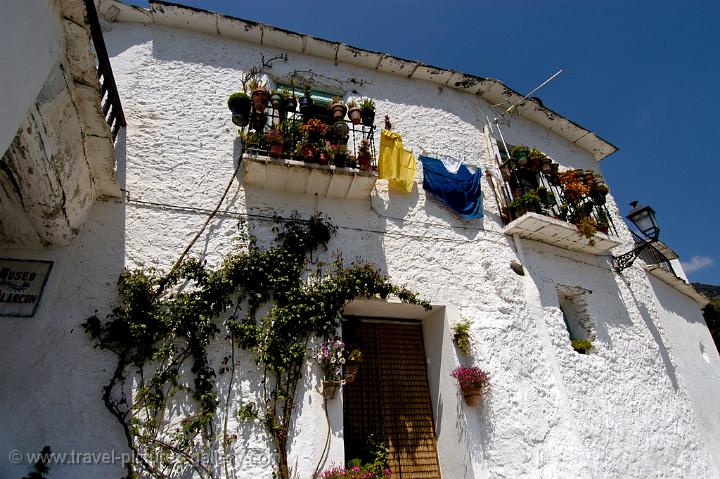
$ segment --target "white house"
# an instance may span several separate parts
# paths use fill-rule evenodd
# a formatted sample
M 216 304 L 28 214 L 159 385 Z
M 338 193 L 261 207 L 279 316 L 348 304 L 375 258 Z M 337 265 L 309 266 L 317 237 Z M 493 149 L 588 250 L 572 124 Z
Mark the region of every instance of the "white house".
M 579 179 L 595 225 L 607 214 L 609 232 L 581 236 L 572 196 L 551 169 L 601 171 L 601 160 L 617 151 L 613 145 L 535 100 L 527 100 L 498 80 L 473 76 L 227 16 L 154 0 L 147 11 L 113 0 L 96 0 L 98 21 L 89 2 L 30 0 L 7 6 L 2 28 L 0 84 L 5 98 L 0 117 L 0 353 L 0 453 L 0 477 L 19 477 L 31 471 L 35 453 L 47 445 L 53 449 L 48 478 L 122 477 L 131 451 L 122 425 L 105 406 L 102 393 L 118 362 L 113 353 L 96 349 L 81 325 L 95 313 L 102 321 L 120 302 L 117 285 L 122 270 L 143 267 L 167 272 L 200 230 L 188 254 L 216 268 L 227 254 L 247 248 L 237 231 L 253 233 L 262 247 L 273 244 L 273 219 L 324 214 L 337 229 L 327 248 L 310 258 L 314 265 L 341 254 L 346 264 L 359 257 L 432 304 L 432 309 L 377 298 L 352 301 L 342 312 L 346 320 L 339 332 L 365 355 L 355 382 L 346 384 L 334 399 L 323 400 L 320 369 L 308 358 L 298 388 L 288 451 L 289 468 L 302 479 L 361 454 L 361 443 L 370 430 L 388 446 L 393 478 L 535 478 L 720 477 L 720 358 L 700 312 L 705 300 L 688 285 L 675 254 L 661 242 L 647 248 L 632 265 L 618 272 L 614 260 L 637 244 L 611 194 L 604 195 L 599 178 Z M 348 147 L 353 154 L 367 137 L 375 166 L 379 160 L 384 117 L 418 159 L 409 192 L 392 189 L 376 170 L 306 163 L 286 149 L 281 158 L 271 158 L 264 147 L 254 147 L 231 120 L 227 99 L 262 61 L 267 63 L 257 77 L 268 86 L 303 96 L 303 81 L 309 84 L 319 118 L 332 97 L 374 100 L 376 114 L 373 127 L 349 124 Z M 181 419 L 192 407 L 190 400 L 167 404 L 166 431 L 156 437 L 177 463 L 163 465 L 158 457 L 146 457 L 169 477 L 192 477 L 181 450 L 204 455 L 194 477 L 271 477 L 277 461 L 273 444 L 260 425 L 237 417 L 242 406 L 259 395 L 261 373 L 248 352 L 238 350 L 231 360 L 235 381 L 229 378 L 223 315 L 215 320 L 221 331 L 207 349 L 220 404 L 205 449 L 182 446 Z M 463 217 L 422 186 L 431 173 L 418 157 L 453 156 L 480 176 L 474 214 Z M 489 373 L 491 387 L 477 406 L 467 405 L 451 372 L 460 365 L 476 365 Z M 558 166 L 526 165 L 508 158 L 513 145 L 536 149 Z M 543 205 L 510 203 L 543 185 L 556 196 Z M 470 354 L 462 354 L 453 340 L 453 325 L 469 322 Z M 142 392 L 136 368 L 128 367 L 125 392 L 131 405 Z M 574 350 L 570 339 L 589 339 L 593 348 L 585 355 Z M 267 124 L 280 113 L 269 105 Z M 292 112 L 283 114 L 304 123 L 307 118 Z

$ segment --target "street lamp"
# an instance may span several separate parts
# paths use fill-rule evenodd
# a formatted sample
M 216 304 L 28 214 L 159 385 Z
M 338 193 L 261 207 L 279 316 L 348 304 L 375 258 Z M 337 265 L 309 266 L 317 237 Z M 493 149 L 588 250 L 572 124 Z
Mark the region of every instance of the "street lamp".
M 630 220 L 646 239 L 632 250 L 617 257 L 613 257 L 613 264 L 617 272 L 620 273 L 625 269 L 631 266 L 640 253 L 653 243 L 658 241 L 660 229 L 655 218 L 655 212 L 650 206 L 638 206 L 637 200 L 630 203 L 633 208 L 627 216 L 627 219 Z
M 642 232 L 644 236 L 654 241 L 658 240 L 660 230 L 655 217 L 655 212 L 650 206 L 639 206 L 637 200 L 629 204 L 634 207 L 626 217 L 636 226 L 638 230 Z

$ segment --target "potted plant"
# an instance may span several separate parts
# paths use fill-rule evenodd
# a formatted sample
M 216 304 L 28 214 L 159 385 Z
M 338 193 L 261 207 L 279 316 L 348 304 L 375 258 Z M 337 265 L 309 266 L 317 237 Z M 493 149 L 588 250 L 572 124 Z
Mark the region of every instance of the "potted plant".
M 335 120 L 340 120 L 344 119 L 345 115 L 347 112 L 347 107 L 340 96 L 335 96 L 329 108 L 330 109 Z
M 583 177 L 579 175 L 577 170 L 572 170 L 572 169 L 560 174 L 559 181 L 563 189 L 563 196 L 571 203 L 576 203 L 589 194 L 589 188 L 583 183 Z
M 265 138 L 270 145 L 270 156 L 274 158 L 278 158 L 282 157 L 285 140 L 285 136 L 282 130 L 276 127 L 277 128 L 272 128 L 265 134 Z
M 254 112 L 252 119 L 252 123 L 251 127 L 259 133 L 263 132 L 267 122 L 268 117 L 266 113 L 257 111 Z
M 309 141 L 305 140 L 297 144 L 295 150 L 295 156 L 299 158 L 308 163 L 316 163 L 315 155 L 316 151 L 314 146 Z
M 247 150 L 258 149 L 260 145 L 260 139 L 259 135 L 255 132 L 247 131 L 249 132 L 242 132 L 239 134 L 243 147 L 243 149 L 247 151 Z
M 476 406 L 479 402 L 483 394 L 488 390 L 490 385 L 488 373 L 478 367 L 474 366 L 472 367 L 459 367 L 454 370 L 451 375 L 458 380 L 459 385 L 466 402 L 470 406 Z
M 264 85 L 255 81 L 251 83 L 252 94 L 251 98 L 255 108 L 256 112 L 263 113 L 268 105 L 270 97 L 268 92 Z
M 371 165 L 372 157 L 370 151 L 370 143 L 367 139 L 362 140 L 358 149 L 357 159 L 359 164 L 359 168 L 364 171 L 368 171 L 371 169 Z
M 471 353 L 471 346 L 469 333 L 470 325 L 469 321 L 463 320 L 453 325 L 452 329 L 454 342 L 461 353 L 467 356 Z
M 346 145 L 331 145 L 332 159 L 332 164 L 339 168 L 346 168 L 349 158 L 349 153 Z
M 540 212 L 542 202 L 540 197 L 535 190 L 530 190 L 517 197 L 510 203 L 510 208 L 514 208 L 518 217 L 522 216 L 528 212 Z
M 360 106 L 361 110 L 361 121 L 363 125 L 368 127 L 373 126 L 374 122 L 375 114 L 375 102 L 371 99 L 367 98 L 362 101 Z
M 340 121 L 335 122 L 332 128 L 332 132 L 333 142 L 337 144 L 347 144 L 349 137 L 349 128 L 347 124 L 342 120 L 338 120 Z
M 526 166 L 528 162 L 528 158 L 530 150 L 527 146 L 514 146 L 511 151 L 511 156 L 517 160 L 518 164 L 522 167 Z
M 274 109 L 279 110 L 284 110 L 284 109 L 288 95 L 286 91 L 279 89 L 275 89 L 270 97 L 270 103 Z
M 245 92 L 236 92 L 229 96 L 227 104 L 232 113 L 232 119 L 233 123 L 241 127 L 244 127 L 248 125 L 250 120 L 250 110 L 252 102 L 251 98 Z
M 596 224 L 597 231 L 601 232 L 608 235 L 609 229 L 609 220 L 606 213 L 602 209 L 598 209 Z
M 328 131 L 328 127 L 325 123 L 318 119 L 309 119 L 301 128 L 303 133 L 307 135 L 309 142 L 316 142 L 326 135 Z
M 315 146 L 315 150 L 317 153 L 318 163 L 322 165 L 328 165 L 332 154 L 328 146 L 324 141 L 319 141 Z
M 352 100 L 347 103 L 348 112 L 348 116 L 353 125 L 357 125 L 361 123 L 362 114 L 362 110 L 358 106 L 356 101 Z
M 527 156 L 528 160 L 527 167 L 532 170 L 537 171 L 541 169 L 543 161 L 548 157 L 538 150 L 534 148 L 531 148 Z
M 345 361 L 345 345 L 343 341 L 339 339 L 335 339 L 328 342 L 322 343 L 315 351 L 313 357 L 320 365 L 323 375 L 323 382 L 322 380 L 323 389 L 322 393 L 326 399 L 334 399 L 342 384 L 342 368 Z
M 293 96 L 292 97 L 288 97 L 285 102 L 285 111 L 288 113 L 295 113 L 296 109 L 297 109 L 298 103 L 297 99 Z
M 588 244 L 591 246 L 595 246 L 595 242 L 594 237 L 597 231 L 597 224 L 595 220 L 591 216 L 585 215 L 576 223 L 576 226 L 580 235 L 588 239 Z
M 592 345 L 591 341 L 584 339 L 573 339 L 571 342 L 573 349 L 577 352 L 581 354 L 585 354 L 592 349 Z
M 344 368 L 344 379 L 346 383 L 351 383 L 355 380 L 357 373 L 359 369 L 359 366 L 362 361 L 362 352 L 358 349 L 352 349 L 348 355 Z

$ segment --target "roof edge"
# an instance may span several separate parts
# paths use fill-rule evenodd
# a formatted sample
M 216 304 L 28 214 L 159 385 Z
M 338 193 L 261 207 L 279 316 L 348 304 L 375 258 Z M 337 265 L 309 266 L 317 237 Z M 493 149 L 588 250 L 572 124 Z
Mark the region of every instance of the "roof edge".
M 162 0 L 150 0 L 150 8 L 146 9 L 116 0 L 95 0 L 99 13 L 109 20 L 140 23 L 151 23 L 226 37 L 303 54 L 307 54 L 402 77 L 426 81 L 478 96 L 491 104 L 510 102 L 519 115 L 553 132 L 591 154 L 599 161 L 615 153 L 618 148 L 591 131 L 536 101 L 529 99 L 523 101 L 524 96 L 496 79 L 477 76 L 383 53 L 367 50 L 309 35 L 295 32 L 253 21 Z

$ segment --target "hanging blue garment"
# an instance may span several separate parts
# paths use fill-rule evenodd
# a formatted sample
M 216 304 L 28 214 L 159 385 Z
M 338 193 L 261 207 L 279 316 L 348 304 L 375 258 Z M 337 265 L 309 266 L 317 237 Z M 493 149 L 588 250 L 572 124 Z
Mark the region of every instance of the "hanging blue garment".
M 467 166 L 463 164 L 453 173 L 449 172 L 441 160 L 425 156 L 418 157 L 423 166 L 423 188 L 431 193 L 442 202 L 457 212 L 465 219 L 477 219 L 483 217 L 481 190 L 481 169 L 477 167 L 475 173 L 471 173 Z

